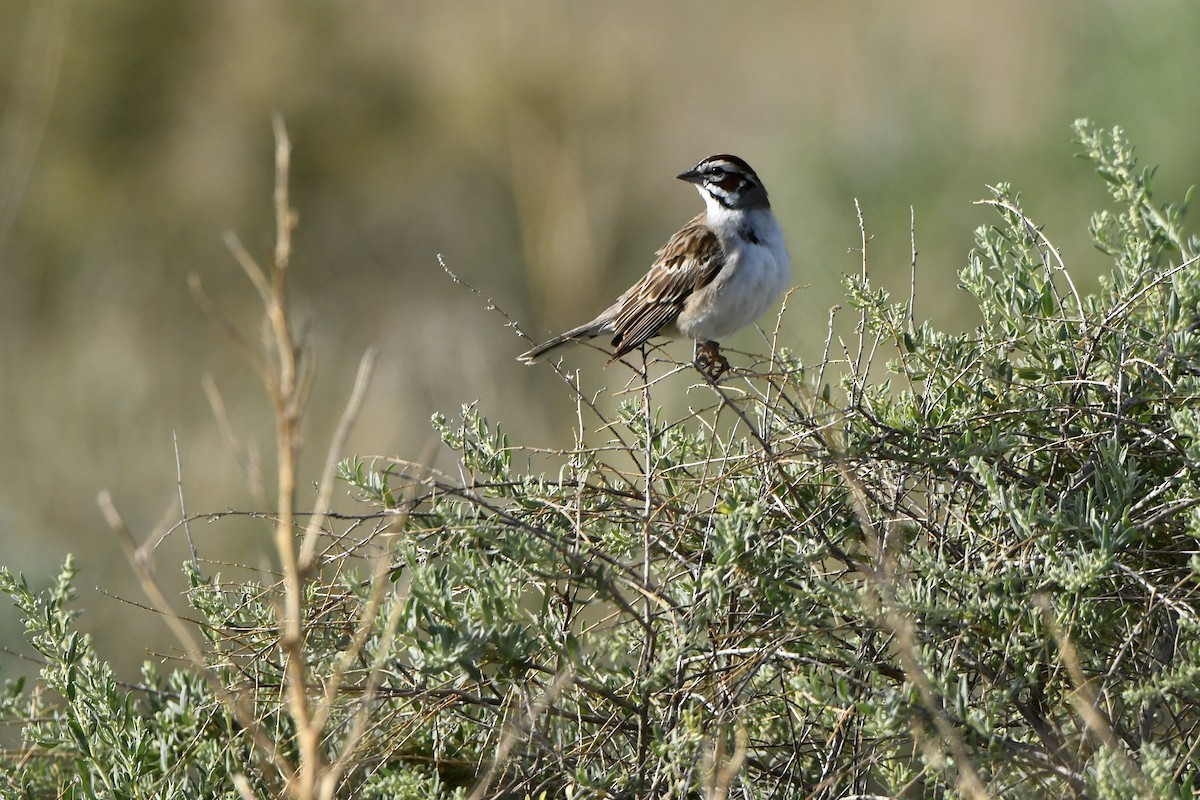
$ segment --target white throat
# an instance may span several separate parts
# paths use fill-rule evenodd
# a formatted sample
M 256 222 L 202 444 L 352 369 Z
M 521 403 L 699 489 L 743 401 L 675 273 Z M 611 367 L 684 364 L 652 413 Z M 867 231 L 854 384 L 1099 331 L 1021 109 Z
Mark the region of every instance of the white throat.
M 733 209 L 724 205 L 701 187 L 697 187 L 699 193 L 704 201 L 706 209 L 706 223 L 714 229 L 719 230 L 730 228 L 734 229 L 744 222 L 752 212 L 742 209 Z

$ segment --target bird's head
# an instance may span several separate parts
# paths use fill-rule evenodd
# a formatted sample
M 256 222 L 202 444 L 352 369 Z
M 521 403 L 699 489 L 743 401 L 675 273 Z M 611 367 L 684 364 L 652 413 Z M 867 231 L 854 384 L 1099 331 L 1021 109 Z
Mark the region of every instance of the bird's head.
M 707 204 L 714 203 L 725 209 L 744 210 L 769 207 L 768 195 L 765 188 L 752 168 L 744 161 L 736 156 L 725 154 L 719 154 L 704 159 L 693 168 L 677 176 L 681 180 L 694 184 Z

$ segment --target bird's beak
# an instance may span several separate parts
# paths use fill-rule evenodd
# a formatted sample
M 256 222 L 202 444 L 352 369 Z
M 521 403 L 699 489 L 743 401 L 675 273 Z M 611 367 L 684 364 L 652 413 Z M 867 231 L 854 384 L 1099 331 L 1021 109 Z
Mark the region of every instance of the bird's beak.
M 703 176 L 701 172 L 694 168 L 677 176 L 677 179 L 694 184 L 699 184 L 703 182 Z

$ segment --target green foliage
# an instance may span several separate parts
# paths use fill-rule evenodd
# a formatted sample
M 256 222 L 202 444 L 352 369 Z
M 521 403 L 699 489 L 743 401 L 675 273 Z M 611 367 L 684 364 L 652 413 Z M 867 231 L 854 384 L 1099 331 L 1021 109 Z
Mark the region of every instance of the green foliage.
M 32 591 L 25 580 L 0 567 L 0 588 L 24 614 L 27 641 L 45 660 L 34 692 L 24 693 L 21 682 L 9 682 L 2 708 L 7 720 L 24 720 L 22 756 L 0 764 L 0 786 L 3 797 L 234 798 L 230 776 L 240 771 L 248 751 L 205 679 L 187 671 L 173 671 L 165 681 L 150 664 L 145 668 L 143 685 L 134 691 L 117 683 L 108 665 L 96 656 L 89 637 L 73 629 L 76 613 L 67 608 L 74 595 L 72 581 L 76 569 L 69 558 L 53 587 L 39 594 Z
M 693 389 L 704 407 L 681 420 L 663 419 L 648 393 L 597 426 L 599 440 L 551 456 L 517 447 L 472 405 L 455 422 L 436 416 L 433 426 L 460 459 L 454 477 L 348 460 L 338 474 L 373 511 L 329 533 L 323 575 L 307 585 L 305 649 L 314 698 L 333 685 L 323 743 L 329 763 L 356 744 L 339 796 L 405 798 L 482 796 L 832 798 L 857 794 L 896 797 L 1192 797 L 1200 745 L 1200 354 L 1196 242 L 1182 233 L 1184 205 L 1157 205 L 1123 135 L 1078 123 L 1077 135 L 1118 206 L 1092 218 L 1096 245 L 1114 261 L 1100 292 L 1080 295 L 1063 258 L 1007 185 L 990 190 L 997 223 L 981 229 L 959 281 L 983 312 L 979 330 L 953 335 L 911 322 L 911 309 L 861 278 L 846 279 L 850 301 L 864 316 L 862 356 L 808 368 L 782 354 L 745 379 Z M 265 793 L 281 791 L 279 771 L 202 678 L 183 668 L 163 679 L 150 670 L 140 691 L 122 690 L 72 626 L 69 563 L 59 583 L 40 596 L 5 572 L 2 587 L 26 614 L 29 643 L 48 660 L 34 690 L 10 684 L 0 707 L 9 719 L 24 719 L 22 757 L 4 765 L 8 786 L 67 796 L 231 796 L 235 774 Z M 287 755 L 294 750 L 270 582 L 222 584 L 193 574 L 190 601 L 208 639 L 208 667 Z M 387 589 L 377 609 L 362 619 L 373 584 L 359 558 L 385 555 Z M 881 381 L 869 361 L 893 353 Z M 365 710 L 370 722 L 356 741 L 353 720 Z M 814 381 L 837 374 L 841 391 Z M 556 475 L 528 465 L 549 458 Z

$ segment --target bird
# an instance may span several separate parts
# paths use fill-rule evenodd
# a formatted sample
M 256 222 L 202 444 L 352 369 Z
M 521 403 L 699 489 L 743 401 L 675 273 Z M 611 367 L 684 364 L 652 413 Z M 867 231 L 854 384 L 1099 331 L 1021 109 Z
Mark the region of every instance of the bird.
M 691 219 L 660 248 L 648 272 L 591 321 L 562 333 L 518 356 L 519 361 L 532 365 L 556 349 L 601 336 L 607 336 L 613 351 L 605 367 L 657 336 L 685 337 L 694 340 L 694 365 L 714 382 L 730 367 L 728 361 L 720 352 L 718 341 L 753 322 L 773 305 L 789 283 L 791 262 L 780 225 L 771 208 L 766 189 L 754 170 L 740 157 L 722 153 L 704 159 L 676 178 L 696 186 L 706 209 Z

